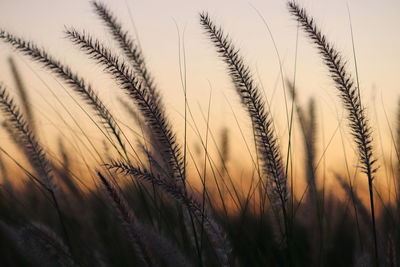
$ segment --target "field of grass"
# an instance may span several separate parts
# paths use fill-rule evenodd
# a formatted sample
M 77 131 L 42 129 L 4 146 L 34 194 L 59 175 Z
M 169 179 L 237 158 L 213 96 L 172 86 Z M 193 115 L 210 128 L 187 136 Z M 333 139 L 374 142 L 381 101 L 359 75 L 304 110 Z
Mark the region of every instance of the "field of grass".
M 193 118 L 192 107 L 187 100 L 185 62 L 180 60 L 184 104 L 179 112 L 184 120 L 184 126 L 177 128 L 164 101 L 170 96 L 163 94 L 145 59 L 146 47 L 142 47 L 130 30 L 108 6 L 98 1 L 91 1 L 91 6 L 112 45 L 82 29 L 66 26 L 63 33 L 81 55 L 81 60 L 96 64 L 104 72 L 100 79 L 110 78 L 120 109 L 111 109 L 89 77 L 54 56 L 45 48 L 0 26 L 0 43 L 13 49 L 8 65 L 14 84 L 0 83 L 1 131 L 8 135 L 11 144 L 0 143 L 0 266 L 306 266 L 400 266 L 400 105 L 397 114 L 386 114 L 392 122 L 390 146 L 395 155 L 390 164 L 384 161 L 381 145 L 375 139 L 377 128 L 369 116 L 372 108 L 364 98 L 356 67 L 355 71 L 312 15 L 296 1 L 287 1 L 288 19 L 292 19 L 320 59 L 344 115 L 339 132 L 350 140 L 355 163 L 345 157 L 346 167 L 338 163 L 335 170 L 328 170 L 332 181 L 325 184 L 327 170 L 319 171 L 329 159 L 320 151 L 321 131 L 317 106 L 321 104 L 312 97 L 306 106 L 298 99 L 302 92 L 296 85 L 296 79 L 285 76 L 280 65 L 280 76 L 286 97 L 286 132 L 277 131 L 275 117 L 263 87 L 230 35 L 206 10 L 197 15 L 204 37 L 225 69 L 236 97 L 230 101 L 239 103 L 248 124 L 235 117 L 241 136 L 231 136 L 233 126 L 210 127 L 212 94 L 202 118 Z M 75 136 L 57 136 L 57 142 L 45 140 L 37 116 L 40 110 L 33 100 L 30 84 L 19 67 L 20 58 L 38 66 L 53 76 L 69 95 L 73 95 L 80 110 L 87 115 L 84 119 L 74 116 L 74 112 L 60 99 L 56 99 L 68 114 L 67 119 L 61 117 L 55 108 L 45 115 L 66 124 L 65 120 L 77 127 Z M 251 160 L 248 166 L 236 166 L 246 163 L 236 151 L 238 144 L 236 137 L 244 140 L 242 149 L 249 152 Z M 86 123 L 91 124 L 101 143 L 85 130 Z M 293 157 L 293 146 L 302 147 L 302 157 Z M 387 187 L 376 187 L 378 179 L 386 179 Z M 361 191 L 356 181 L 363 181 L 368 187 Z M 300 167 L 301 171 L 293 171 L 293 161 Z M 294 187 L 300 179 L 305 188 Z M 79 147 L 87 147 L 90 153 L 80 151 Z M 43 86 L 53 90 L 43 81 Z

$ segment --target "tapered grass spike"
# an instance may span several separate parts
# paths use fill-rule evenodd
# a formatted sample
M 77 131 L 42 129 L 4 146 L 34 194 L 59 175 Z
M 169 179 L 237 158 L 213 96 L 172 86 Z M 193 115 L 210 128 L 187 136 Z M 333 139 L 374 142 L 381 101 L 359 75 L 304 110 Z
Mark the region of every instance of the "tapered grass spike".
M 93 38 L 88 34 L 84 32 L 79 32 L 73 28 L 67 28 L 65 32 L 70 39 L 98 63 L 104 66 L 106 71 L 117 81 L 120 86 L 132 99 L 140 111 L 148 126 L 150 127 L 158 141 L 162 146 L 161 156 L 167 161 L 167 170 L 170 174 L 170 178 L 174 179 L 179 183 L 185 185 L 184 164 L 181 150 L 171 126 L 166 117 L 164 108 L 160 103 L 146 88 L 141 80 L 137 78 L 131 67 L 121 58 L 116 55 L 109 49 L 104 46 L 100 41 Z
M 121 24 L 118 20 L 106 6 L 102 3 L 98 1 L 92 1 L 91 3 L 93 7 L 95 12 L 104 23 L 107 28 L 119 45 L 119 46 L 123 51 L 125 55 L 130 61 L 147 88 L 153 96 L 153 98 L 160 99 L 159 94 L 155 87 L 154 80 L 146 66 L 144 57 L 142 52 L 140 48 L 130 36 L 128 32 L 123 30 L 123 28 Z
M 24 112 L 32 130 L 35 134 L 35 123 L 34 116 L 31 105 L 29 97 L 27 90 L 17 66 L 14 59 L 10 56 L 9 61 L 10 67 L 14 80 Z
M 13 46 L 16 50 L 29 57 L 34 61 L 38 62 L 45 68 L 56 75 L 60 78 L 86 101 L 88 105 L 92 107 L 96 114 L 101 120 L 101 122 L 105 127 L 108 130 L 114 135 L 121 148 L 125 151 L 125 144 L 121 135 L 121 130 L 116 121 L 108 109 L 103 103 L 93 89 L 91 85 L 87 83 L 83 77 L 72 71 L 70 67 L 62 63 L 53 57 L 44 50 L 32 42 L 23 39 L 5 31 L 0 28 L 0 39 Z
M 267 187 L 269 194 L 267 193 L 274 206 L 279 207 L 282 213 L 285 229 L 285 237 L 289 251 L 290 243 L 291 228 L 287 211 L 288 189 L 286 172 L 283 163 L 276 134 L 273 127 L 273 122 L 271 116 L 265 107 L 265 102 L 262 97 L 260 91 L 255 84 L 249 68 L 240 55 L 240 51 L 233 46 L 229 36 L 224 33 L 222 29 L 214 24 L 207 12 L 200 13 L 200 23 L 215 46 L 219 55 L 227 65 L 228 72 L 242 103 L 246 110 L 252 123 L 256 146 L 259 157 L 262 163 L 262 169 L 268 180 Z
M 54 192 L 56 186 L 49 161 L 47 158 L 43 149 L 37 140 L 26 120 L 13 99 L 9 95 L 8 91 L 4 85 L 0 83 L 0 107 L 7 120 L 7 126 L 10 130 L 10 134 L 12 134 L 19 145 L 23 146 L 23 149 L 29 161 L 38 174 L 40 183 L 44 188 L 50 192 Z
M 302 8 L 294 1 L 288 1 L 288 8 L 290 12 L 313 43 L 317 48 L 324 62 L 328 69 L 331 76 L 339 93 L 339 96 L 348 114 L 349 125 L 354 141 L 357 146 L 361 169 L 366 175 L 368 180 L 371 217 L 371 226 L 374 243 L 375 266 L 379 266 L 378 247 L 374 201 L 374 189 L 373 184 L 374 176 L 377 170 L 376 163 L 376 159 L 373 154 L 372 135 L 372 129 L 370 128 L 365 109 L 361 102 L 361 97 L 352 76 L 347 70 L 346 63 L 341 54 L 320 30 L 315 21 L 307 12 L 304 8 Z

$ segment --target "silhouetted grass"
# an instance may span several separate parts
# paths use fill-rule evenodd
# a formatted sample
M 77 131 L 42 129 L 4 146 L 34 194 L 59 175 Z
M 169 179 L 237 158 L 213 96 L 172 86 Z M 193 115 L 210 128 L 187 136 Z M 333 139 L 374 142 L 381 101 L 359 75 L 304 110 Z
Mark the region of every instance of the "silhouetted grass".
M 297 97 L 303 93 L 289 82 L 289 91 L 298 116 L 305 161 L 298 163 L 304 171 L 305 190 L 303 194 L 289 197 L 296 173 L 287 172 L 280 147 L 280 139 L 273 126 L 274 120 L 250 69 L 228 35 L 212 21 L 207 12 L 200 13 L 200 24 L 225 64 L 235 90 L 252 124 L 253 135 L 247 136 L 238 124 L 249 153 L 249 143 L 256 146 L 256 155 L 251 155 L 253 165 L 245 166 L 250 172 L 242 174 L 236 173 L 235 159 L 243 157 L 233 149 L 236 144 L 229 127 L 221 126 L 219 143 L 214 138 L 213 129 L 209 129 L 209 117 L 203 116 L 208 130 L 204 141 L 189 107 L 186 107 L 194 123 L 185 122 L 198 136 L 202 147 L 193 155 L 185 132 L 184 143 L 180 142 L 167 113 L 161 94 L 146 64 L 142 49 L 116 16 L 102 2 L 92 1 L 91 5 L 118 47 L 113 50 L 85 31 L 66 26 L 65 34 L 89 59 L 94 60 L 126 95 L 118 100 L 136 125 L 125 125 L 103 102 L 84 74 L 77 73 L 37 45 L 4 30 L 0 30 L 0 39 L 53 74 L 80 96 L 102 125 L 97 129 L 104 140 L 105 148 L 95 147 L 102 160 L 90 164 L 86 155 L 75 149 L 75 140 L 59 136 L 57 148 L 42 146 L 39 138 L 41 131 L 30 99 L 29 84 L 23 80 L 14 61 L 9 61 L 20 101 L 13 100 L 11 90 L 0 84 L 0 104 L 3 128 L 24 158 L 0 146 L 0 266 L 292 266 L 398 266 L 400 249 L 399 182 L 400 111 L 396 116 L 396 132 L 392 139 L 397 153 L 396 171 L 397 201 L 386 204 L 373 182 L 376 171 L 376 159 L 373 154 L 372 132 L 365 105 L 341 55 L 320 31 L 314 19 L 295 2 L 288 2 L 289 10 L 316 46 L 333 79 L 347 114 L 352 137 L 355 142 L 362 171 L 366 174 L 369 184 L 370 210 L 364 204 L 362 195 L 350 179 L 346 181 L 341 173 L 333 171 L 338 187 L 329 188 L 316 171 L 320 162 L 318 149 L 319 135 L 317 105 L 313 98 L 305 109 Z M 187 167 L 191 164 L 201 183 L 197 186 Z M 214 161 L 208 138 L 214 142 L 219 158 Z M 375 214 L 374 195 L 382 202 L 382 211 Z M 132 141 L 127 129 L 134 131 L 137 126 L 140 130 Z M 337 194 L 338 188 L 344 193 L 342 197 Z

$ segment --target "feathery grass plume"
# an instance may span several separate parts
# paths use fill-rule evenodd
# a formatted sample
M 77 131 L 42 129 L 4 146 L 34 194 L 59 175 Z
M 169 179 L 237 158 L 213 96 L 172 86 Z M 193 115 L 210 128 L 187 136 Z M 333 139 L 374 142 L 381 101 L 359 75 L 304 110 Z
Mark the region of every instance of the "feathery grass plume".
M 155 87 L 154 80 L 151 75 L 146 66 L 144 57 L 142 52 L 140 48 L 130 36 L 128 32 L 124 30 L 121 24 L 108 8 L 103 3 L 96 1 L 92 1 L 91 3 L 96 13 L 99 17 L 105 24 L 109 31 L 117 42 L 127 58 L 129 59 L 137 73 L 149 91 L 153 96 L 154 100 L 160 102 L 160 96 L 158 92 Z
M 316 130 L 317 126 L 316 113 L 316 108 L 315 99 L 311 97 L 308 103 L 308 134 L 311 135 L 309 141 L 308 141 L 310 148 L 309 147 L 310 158 L 313 163 L 314 167 L 315 165 L 315 160 L 316 154 L 315 156 L 316 150 L 315 146 L 316 140 Z
M 396 242 L 393 239 L 393 235 L 389 233 L 387 238 L 386 253 L 385 258 L 386 266 L 394 267 L 399 265 L 397 263 Z
M 122 97 L 118 97 L 118 100 L 121 105 L 134 121 L 136 124 L 142 127 L 144 123 L 141 117 L 140 116 L 139 112 L 137 112 L 133 106 L 124 99 Z M 144 129 L 147 130 L 149 129 Z
M 224 177 L 226 173 L 227 169 L 226 165 L 229 160 L 229 148 L 230 146 L 229 131 L 227 127 L 224 127 L 221 132 L 221 160 L 220 164 L 221 164 L 220 168 L 221 176 Z
M 339 96 L 343 103 L 348 115 L 349 124 L 351 132 L 358 149 L 358 154 L 362 171 L 366 174 L 368 180 L 371 215 L 371 227 L 374 240 L 375 265 L 379 266 L 378 252 L 377 235 L 375 215 L 373 184 L 374 175 L 378 169 L 375 166 L 376 160 L 373 155 L 372 132 L 366 114 L 366 110 L 362 104 L 358 89 L 351 74 L 346 70 L 346 63 L 338 50 L 329 42 L 324 34 L 320 30 L 316 24 L 314 19 L 308 15 L 307 11 L 299 6 L 295 1 L 288 1 L 288 7 L 290 12 L 297 20 L 300 25 L 311 40 L 316 46 L 325 63 L 336 86 L 339 92 Z
M 17 134 L 14 133 L 14 130 L 11 124 L 6 120 L 4 120 L 1 125 L 3 128 L 7 133 L 11 139 L 13 143 L 17 145 L 19 149 L 20 148 L 25 154 L 24 146 L 20 141 L 18 138 Z
M 32 42 L 23 39 L 13 35 L 1 29 L 0 30 L 0 39 L 7 43 L 11 44 L 14 48 L 23 54 L 30 57 L 33 60 L 43 65 L 48 70 L 55 74 L 83 98 L 88 105 L 92 107 L 96 114 L 101 120 L 101 122 L 105 128 L 113 134 L 121 148 L 125 151 L 125 145 L 121 136 L 121 130 L 117 123 L 110 112 L 100 99 L 95 91 L 93 90 L 91 85 L 86 83 L 85 80 L 76 73 L 71 70 L 69 66 L 63 64 L 58 60 L 54 58 L 45 51 Z
M 26 117 L 33 132 L 35 133 L 35 123 L 34 116 L 29 99 L 28 93 L 25 86 L 22 78 L 15 62 L 13 58 L 11 57 L 7 60 L 9 60 L 10 67 L 19 96 Z
M 163 177 L 168 179 L 172 179 L 182 187 L 186 193 L 186 187 L 185 166 L 180 147 L 176 140 L 176 137 L 165 115 L 165 110 L 159 98 L 144 86 L 142 80 L 136 77 L 131 67 L 124 62 L 124 60 L 113 54 L 111 50 L 105 47 L 97 40 L 95 40 L 84 32 L 79 34 L 74 28 L 67 28 L 65 32 L 72 42 L 77 45 L 99 64 L 104 66 L 106 71 L 110 73 L 113 78 L 119 83 L 122 89 L 128 93 L 140 111 L 147 125 L 150 129 L 152 134 L 152 141 L 157 140 L 157 145 L 160 145 L 160 153 L 155 154 L 161 155 L 165 164 L 159 163 L 168 175 Z M 192 224 L 193 224 L 192 215 L 189 213 Z M 195 232 L 195 228 L 193 225 L 193 231 Z
M 360 252 L 355 255 L 354 263 L 354 267 L 370 267 L 372 264 L 370 255 L 366 252 Z
M 122 98 L 118 98 L 118 99 L 122 106 L 135 122 L 140 128 L 142 133 L 142 140 L 137 139 L 138 145 L 144 153 L 148 159 L 148 163 L 154 165 L 151 165 L 151 172 L 157 172 L 160 174 L 165 174 L 165 166 L 162 153 L 159 153 L 160 149 L 158 142 L 157 138 L 152 131 L 144 121 L 139 112 L 137 112 L 133 106 Z
M 91 4 L 99 18 L 102 20 L 109 31 L 124 53 L 125 56 L 129 61 L 135 70 L 137 75 L 151 95 L 153 103 L 159 107 L 163 107 L 160 94 L 157 90 L 152 77 L 146 66 L 143 54 L 140 48 L 130 36 L 129 32 L 124 30 L 121 24 L 112 12 L 102 3 L 98 1 L 92 1 Z M 151 141 L 150 143 L 152 149 L 148 149 L 153 158 L 161 159 L 163 161 L 158 161 L 160 165 L 164 160 L 163 169 L 169 169 L 169 163 L 174 161 L 171 157 L 171 153 L 157 153 L 160 151 L 168 151 L 169 147 L 163 147 L 164 143 L 160 143 L 155 134 L 151 130 L 146 127 L 145 133 Z M 133 114 L 128 105 L 123 104 L 130 114 Z M 139 117 L 135 114 L 134 117 L 137 122 Z
M 265 108 L 265 102 L 262 98 L 260 92 L 255 83 L 251 75 L 250 70 L 244 63 L 242 58 L 239 54 L 239 50 L 234 47 L 228 35 L 224 34 L 223 30 L 215 25 L 211 20 L 207 12 L 200 13 L 200 22 L 208 34 L 211 40 L 217 48 L 217 52 L 227 65 L 229 73 L 242 102 L 248 113 L 253 124 L 253 129 L 259 156 L 262 162 L 263 170 L 268 177 L 270 194 L 273 204 L 277 204 L 281 206 L 283 214 L 286 232 L 286 238 L 288 238 L 288 221 L 286 209 L 286 203 L 288 199 L 287 179 L 282 160 L 276 135 L 273 128 L 271 116 Z
M 59 137 L 58 142 L 59 148 L 59 152 L 61 156 L 62 160 L 62 165 L 59 169 L 58 167 L 57 169 L 59 176 L 70 192 L 78 199 L 82 200 L 82 196 L 80 188 L 77 185 L 73 179 L 71 172 L 70 155 L 67 150 L 61 137 Z
M 348 197 L 352 200 L 355 206 L 356 207 L 355 212 L 360 213 L 361 216 L 363 221 L 367 226 L 370 220 L 370 214 L 367 208 L 362 201 L 357 192 L 355 192 L 353 187 L 348 183 L 345 180 L 341 175 L 335 175 L 335 176 L 339 183 L 341 187 L 345 192 Z
M 31 259 L 41 266 L 63 266 L 67 267 L 78 266 L 74 261 L 68 248 L 59 237 L 59 236 L 46 226 L 40 223 L 32 223 L 29 225 L 18 229 L 14 229 L 14 238 L 22 254 L 23 255 Z
M 186 258 L 178 248 L 172 243 L 161 235 L 151 230 L 146 227 L 142 226 L 141 230 L 143 235 L 152 251 L 155 251 L 160 258 L 167 266 L 174 267 L 187 267 L 192 266 Z
M 304 142 L 305 160 L 305 175 L 307 186 L 308 186 L 307 195 L 308 206 L 311 210 L 311 214 L 305 214 L 306 221 L 306 225 L 313 228 L 318 227 L 318 231 L 314 231 L 318 238 L 310 238 L 315 240 L 318 242 L 312 242 L 313 250 L 319 251 L 319 256 L 314 259 L 320 261 L 323 253 L 324 232 L 323 205 L 320 193 L 317 187 L 316 163 L 316 138 L 317 130 L 314 98 L 310 98 L 308 105 L 308 109 L 303 109 L 298 100 L 297 93 L 297 89 L 294 84 L 289 79 L 286 82 L 288 86 L 289 94 L 292 99 L 298 118 Z M 319 265 L 315 261 L 314 264 Z
M 140 223 L 121 193 L 105 176 L 98 172 L 98 175 L 106 192 L 113 204 L 113 206 L 118 215 L 118 216 L 122 223 L 137 254 L 143 263 L 147 266 L 158 266 L 158 264 L 154 258 L 154 254 L 157 254 L 163 262 L 164 262 L 169 266 L 191 266 L 178 248 L 163 237 Z
M 140 48 L 130 36 L 129 32 L 124 30 L 120 22 L 104 4 L 98 1 L 92 1 L 91 3 L 95 12 L 104 23 L 107 28 L 116 41 L 135 70 L 138 77 L 151 95 L 153 105 L 160 107 L 160 110 L 164 110 L 160 95 L 154 83 L 154 80 L 151 75 L 146 66 L 143 54 Z M 146 127 L 145 132 L 149 139 L 151 147 L 147 149 L 146 153 L 150 153 L 151 157 L 157 160 L 157 165 L 162 165 L 164 169 L 170 172 L 171 176 L 175 175 L 180 173 L 174 174 L 170 167 L 175 165 L 185 166 L 179 162 L 179 155 L 174 155 L 178 151 L 180 155 L 179 149 L 171 153 L 175 149 L 170 147 L 170 145 L 177 141 L 172 140 L 166 142 L 158 137 L 156 133 L 152 131 L 150 127 Z M 168 151 L 168 153 L 158 153 L 158 151 Z M 127 105 L 123 105 L 128 109 L 128 112 L 132 114 Z M 134 115 L 135 120 L 139 122 L 137 115 Z M 181 176 L 185 177 L 185 168 Z M 168 124 L 166 128 L 171 128 Z M 139 124 L 142 128 L 142 123 Z
M 51 172 L 50 163 L 45 154 L 43 149 L 32 132 L 28 124 L 13 100 L 9 95 L 6 88 L 3 84 L 0 84 L 0 107 L 7 119 L 7 124 L 18 143 L 18 144 L 23 145 L 23 149 L 30 163 L 39 175 L 39 183 L 50 192 L 54 192 L 55 186 L 53 175 Z
M 315 23 L 314 19 L 309 16 L 305 9 L 301 8 L 294 2 L 289 2 L 288 4 L 290 12 L 296 17 L 305 31 L 317 47 L 325 63 L 328 67 L 331 75 L 339 91 L 340 95 L 345 107 L 348 112 L 351 130 L 354 138 L 358 147 L 362 170 L 366 173 L 372 182 L 374 173 L 376 172 L 376 168 L 374 168 L 374 164 L 376 161 L 373 156 L 372 149 L 372 132 L 370 127 L 369 127 L 365 109 L 361 104 L 361 99 L 353 80 L 352 76 L 346 71 L 346 64 L 341 55 L 327 39 L 321 32 Z
M 5 188 L 2 190 L 8 191 L 6 192 L 13 196 L 14 194 L 14 189 L 10 179 L 8 170 L 3 158 L 2 153 L 1 151 L 0 153 L 0 164 L 1 182 L 0 186 L 2 186 Z
M 66 29 L 66 33 L 69 38 L 99 64 L 104 66 L 106 71 L 110 73 L 115 80 L 119 83 L 121 87 L 134 101 L 146 122 L 156 137 L 158 141 L 162 146 L 160 153 L 163 157 L 168 160 L 167 166 L 164 166 L 171 176 L 178 180 L 175 182 L 180 182 L 185 185 L 184 163 L 180 147 L 176 140 L 176 137 L 166 117 L 164 108 L 158 100 L 154 98 L 147 88 L 143 86 L 143 82 L 135 76 L 134 72 L 131 67 L 124 62 L 124 60 L 113 54 L 111 50 L 102 45 L 99 41 L 94 39 L 86 33 L 78 33 L 74 28 Z
M 144 241 L 143 235 L 139 226 L 138 220 L 129 207 L 128 204 L 122 195 L 115 186 L 111 184 L 107 178 L 101 173 L 98 171 L 97 173 L 105 191 L 112 202 L 114 208 L 117 213 L 120 220 L 124 228 L 128 235 L 129 240 L 131 243 L 138 257 L 142 263 L 146 266 L 157 266 L 149 250 L 148 245 Z
M 29 179 L 25 181 L 25 187 L 30 189 L 25 193 L 25 197 L 30 200 L 28 201 L 32 203 L 37 202 L 37 195 L 35 194 L 35 190 L 31 190 L 36 187 L 38 184 L 44 188 L 52 194 L 54 192 L 49 190 L 49 188 L 46 188 L 43 183 L 42 180 L 41 170 L 36 167 L 33 163 L 30 153 L 26 148 L 25 144 L 23 142 L 19 137 L 17 130 L 15 130 L 12 124 L 8 120 L 4 120 L 1 126 L 4 128 L 11 140 L 21 151 L 28 161 L 28 162 L 36 173 L 38 175 L 32 176 L 34 175 L 28 175 Z M 58 189 L 58 184 L 53 184 L 54 188 L 52 189 L 57 189 L 57 194 L 60 193 Z M 53 168 L 53 166 L 51 165 L 48 167 Z M 35 135 L 32 131 L 32 135 L 35 136 Z
M 231 250 L 231 246 L 226 234 L 223 230 L 206 211 L 201 204 L 196 201 L 190 194 L 177 185 L 149 172 L 148 170 L 135 167 L 130 164 L 126 164 L 122 162 L 115 161 L 106 165 L 107 168 L 116 170 L 116 171 L 131 175 L 140 180 L 157 185 L 173 199 L 175 200 L 183 206 L 187 208 L 191 215 L 192 213 L 198 222 L 203 222 L 205 232 L 206 232 L 215 250 L 215 252 L 222 266 L 229 266 Z
M 218 191 L 220 191 L 221 199 L 225 196 L 229 189 L 225 181 L 227 175 L 230 180 L 229 176 L 228 163 L 230 159 L 230 139 L 229 130 L 226 126 L 221 129 L 220 136 L 220 146 L 219 169 L 220 178 L 222 182 L 221 185 L 217 185 Z M 222 200 L 222 204 L 225 210 L 225 204 Z
M 98 173 L 101 182 L 105 190 L 113 205 L 112 205 L 122 223 L 122 225 L 128 234 L 129 240 L 132 244 L 136 253 L 142 261 L 149 260 L 152 262 L 145 262 L 149 266 L 156 266 L 166 264 L 166 266 L 192 266 L 186 258 L 178 248 L 168 240 L 148 227 L 140 223 L 127 202 L 119 190 L 105 177 L 100 173 Z M 155 253 L 159 258 L 159 259 L 163 264 L 156 262 L 154 258 Z
M 103 258 L 102 254 L 99 251 L 95 250 L 94 250 L 92 254 L 93 254 L 93 257 L 95 261 L 95 265 L 98 267 L 108 267 L 107 263 L 106 262 Z
M 308 103 L 308 118 L 307 133 L 308 137 L 306 142 L 307 148 L 307 159 L 308 163 L 307 174 L 310 178 L 310 183 L 313 186 L 314 194 L 317 194 L 317 180 L 315 172 L 316 160 L 316 147 L 317 131 L 317 127 L 315 107 L 315 102 L 314 98 L 311 98 Z
M 34 257 L 37 257 L 45 261 L 48 261 L 49 265 L 56 264 L 60 264 L 60 266 L 67 266 L 65 267 L 77 266 L 73 260 L 72 256 L 68 248 L 59 237 L 59 236 L 47 227 L 39 223 L 32 223 L 32 225 L 24 227 L 18 231 L 19 238 L 20 244 L 24 249 Z
M 308 111 L 308 117 L 304 109 L 299 105 L 296 93 L 296 88 L 294 88 L 294 84 L 287 79 L 288 88 L 290 95 L 295 106 L 299 121 L 301 130 L 303 135 L 304 142 L 306 155 L 306 177 L 309 188 L 310 186 L 309 195 L 315 199 L 312 201 L 316 201 L 316 191 L 317 187 L 316 182 L 315 168 L 316 160 L 315 162 L 316 152 L 315 144 L 316 132 L 316 124 L 315 107 L 315 103 L 314 98 L 310 99 Z
M 57 186 L 54 180 L 52 165 L 48 159 L 43 149 L 32 132 L 28 124 L 10 96 L 9 95 L 4 85 L 0 83 L 0 107 L 7 118 L 7 122 L 15 139 L 19 145 L 21 145 L 28 160 L 37 173 L 39 177 L 38 179 L 34 178 L 43 188 L 47 190 L 50 195 L 58 215 L 61 226 L 68 245 L 72 249 L 68 233 L 64 221 L 63 215 L 60 208 L 57 196 Z

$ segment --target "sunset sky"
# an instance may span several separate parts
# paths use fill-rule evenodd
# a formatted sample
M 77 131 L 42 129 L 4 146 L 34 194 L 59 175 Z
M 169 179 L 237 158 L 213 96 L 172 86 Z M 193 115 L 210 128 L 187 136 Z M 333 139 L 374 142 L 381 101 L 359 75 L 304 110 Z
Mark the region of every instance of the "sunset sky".
M 290 79 L 294 77 L 297 25 L 286 9 L 285 0 L 214 1 L 210 0 L 197 1 L 116 0 L 104 1 L 130 32 L 135 35 L 135 25 L 147 63 L 162 93 L 168 114 L 173 121 L 180 138 L 183 127 L 184 100 L 179 67 L 179 48 L 185 47 L 188 101 L 203 136 L 205 132 L 201 109 L 206 115 L 211 88 L 211 116 L 210 127 L 217 138 L 222 125 L 231 129 L 237 154 L 247 153 L 230 105 L 238 117 L 239 122 L 250 138 L 249 122 L 243 113 L 222 61 L 218 58 L 214 48 L 199 24 L 199 12 L 208 11 L 215 22 L 229 34 L 252 70 L 256 81 L 264 87 L 284 149 L 287 143 L 287 127 L 284 92 L 279 74 L 279 61 L 266 26 L 257 11 L 262 15 L 267 22 L 277 46 L 283 65 L 284 76 Z M 393 156 L 394 150 L 390 149 L 391 137 L 389 126 L 394 127 L 398 100 L 400 95 L 400 33 L 400 0 L 374 0 L 336 1 L 304 0 L 300 2 L 317 21 L 322 30 L 343 54 L 348 61 L 350 70 L 354 71 L 354 65 L 348 7 L 350 11 L 362 94 L 375 130 L 378 155 Z M 110 47 L 116 47 L 100 21 L 94 14 L 88 1 L 76 0 L 0 0 L 0 27 L 14 34 L 35 42 L 88 78 L 95 87 L 106 104 L 122 118 L 116 95 L 121 95 L 107 75 L 72 44 L 63 34 L 64 26 L 73 26 L 93 34 Z M 311 96 L 315 97 L 318 109 L 319 128 L 324 129 L 319 138 L 319 151 L 333 136 L 331 147 L 327 154 L 340 161 L 343 153 L 340 131 L 336 131 L 337 125 L 343 118 L 343 111 L 332 82 L 315 49 L 299 30 L 296 79 L 300 101 L 305 105 Z M 89 129 L 87 134 L 96 138 L 96 130 L 84 114 L 54 79 L 37 64 L 16 53 L 6 44 L 0 42 L 0 80 L 5 82 L 10 88 L 14 87 L 7 59 L 11 55 L 15 58 L 29 90 L 42 127 L 50 130 L 41 132 L 43 139 L 48 140 L 59 134 L 67 134 L 66 138 L 72 138 L 69 127 L 58 120 L 54 112 L 58 109 L 68 122 L 72 123 L 61 106 L 40 79 L 44 80 L 59 98 L 71 111 Z M 345 122 L 342 121 L 344 144 L 351 144 Z M 3 130 L 0 134 L 1 140 L 9 140 Z M 301 143 L 301 136 L 295 133 L 294 139 Z M 335 161 L 330 160 L 332 167 L 337 167 Z M 75 100 L 79 98 L 73 93 Z M 350 146 L 347 153 L 352 151 Z

